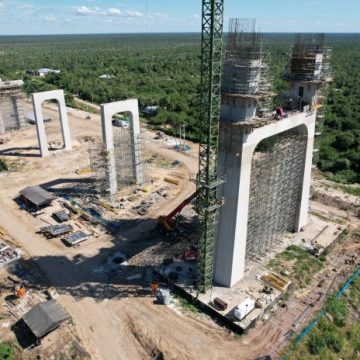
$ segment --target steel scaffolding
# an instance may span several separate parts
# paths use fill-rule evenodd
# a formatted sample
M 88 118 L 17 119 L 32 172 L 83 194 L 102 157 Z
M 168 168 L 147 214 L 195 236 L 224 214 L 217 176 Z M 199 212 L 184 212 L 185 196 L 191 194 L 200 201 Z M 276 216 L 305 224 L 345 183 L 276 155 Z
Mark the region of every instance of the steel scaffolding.
M 113 152 L 109 153 L 105 148 L 103 143 L 94 141 L 90 143 L 89 149 L 90 161 L 91 167 L 95 174 L 95 178 L 96 188 L 99 193 L 106 195 L 109 191 L 108 175 L 110 171 L 111 157 L 114 157 L 115 163 L 118 191 L 137 186 L 136 179 L 136 169 L 142 172 L 143 183 L 147 183 L 147 168 L 144 149 L 145 145 L 145 139 L 141 134 L 136 138 L 133 137 L 131 128 L 126 128 L 113 126 L 114 146 Z
M 286 80 L 301 81 L 327 81 L 331 79 L 331 72 L 330 59 L 332 54 L 331 49 L 325 46 L 325 34 L 298 34 L 296 37 L 295 43 L 291 51 L 290 61 L 289 62 L 284 77 Z
M 263 35 L 256 30 L 256 19 L 230 19 L 230 23 L 226 49 L 224 73 L 224 78 L 222 87 L 223 93 L 250 95 L 256 95 L 269 92 L 269 87 L 271 87 L 271 82 L 266 79 L 262 73 L 265 68 L 264 58 L 265 54 L 262 45 Z
M 8 82 L 0 82 L 0 134 L 8 132 L 14 130 L 18 130 L 25 127 L 26 123 L 22 103 L 23 95 L 21 91 L 21 86 L 18 81 L 10 81 Z
M 260 144 L 260 151 L 256 152 L 253 159 L 250 195 L 247 243 L 247 258 L 262 258 L 276 243 L 282 239 L 285 233 L 295 231 L 296 221 L 299 211 L 306 154 L 307 136 L 297 129 L 294 129 L 266 140 L 266 144 Z M 261 150 L 262 145 L 266 148 Z
M 261 117 L 267 116 L 270 113 L 272 101 L 272 78 L 270 68 L 268 65 L 268 53 L 263 50 L 263 34 L 258 31 L 255 19 L 230 19 L 229 31 L 227 36 L 227 40 L 222 88 L 223 98 L 235 97 L 241 97 L 251 99 L 256 106 L 256 116 Z

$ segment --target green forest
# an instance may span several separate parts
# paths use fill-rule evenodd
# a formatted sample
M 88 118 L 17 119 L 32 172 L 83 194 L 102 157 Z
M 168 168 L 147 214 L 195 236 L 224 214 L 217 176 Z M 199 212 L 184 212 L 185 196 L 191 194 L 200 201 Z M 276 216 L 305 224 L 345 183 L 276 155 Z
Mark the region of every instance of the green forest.
M 73 96 L 99 104 L 134 97 L 138 98 L 142 109 L 149 105 L 159 105 L 158 114 L 147 119 L 148 124 L 174 134 L 180 124 L 186 123 L 188 139 L 197 140 L 199 132 L 198 117 L 198 89 L 200 77 L 200 34 L 171 34 L 109 35 L 43 36 L 0 36 L 0 77 L 4 79 L 21 78 L 25 80 L 25 91 L 29 93 L 48 89 L 61 88 L 66 90 L 68 105 L 74 106 Z M 360 183 L 360 34 L 328 34 L 326 44 L 333 49 L 332 64 L 334 80 L 330 87 L 326 115 L 325 129 L 320 150 L 319 168 L 328 173 L 333 180 L 345 183 Z M 266 34 L 264 38 L 265 48 L 269 55 L 269 61 L 274 79 L 274 91 L 280 93 L 286 86 L 281 77 L 286 65 L 290 48 L 295 36 L 288 34 Z M 60 74 L 52 74 L 40 79 L 31 73 L 43 67 L 62 70 Z M 99 79 L 103 74 L 112 75 L 110 79 Z

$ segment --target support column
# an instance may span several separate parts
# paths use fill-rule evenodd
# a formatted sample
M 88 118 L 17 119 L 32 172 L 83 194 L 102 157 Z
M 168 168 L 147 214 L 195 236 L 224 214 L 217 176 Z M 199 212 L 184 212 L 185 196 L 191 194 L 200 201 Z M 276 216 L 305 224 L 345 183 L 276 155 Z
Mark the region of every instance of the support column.
M 4 119 L 3 119 L 1 111 L 0 112 L 0 134 L 5 134 L 6 131 Z
M 117 173 L 114 149 L 114 144 L 112 124 L 112 118 L 114 114 L 121 112 L 129 112 L 131 115 L 131 126 L 132 136 L 131 140 L 132 144 L 132 154 L 134 170 L 134 177 L 136 184 L 140 185 L 143 184 L 143 173 L 140 161 L 141 156 L 138 141 L 140 134 L 140 122 L 138 104 L 138 99 L 131 99 L 129 100 L 103 104 L 101 106 L 102 131 L 104 143 L 109 154 L 108 174 L 108 178 L 111 194 L 113 195 L 118 191 L 117 180 Z
M 307 224 L 308 218 L 309 204 L 311 184 L 312 166 L 314 146 L 315 134 L 316 120 L 316 114 L 313 114 L 309 122 L 307 122 L 307 136 L 308 140 L 307 144 L 305 165 L 303 181 L 301 202 L 298 221 L 297 230 L 298 231 Z
M 224 286 L 231 287 L 244 277 L 246 250 L 251 177 L 252 160 L 256 147 L 262 140 L 295 128 L 307 133 L 308 141 L 306 151 L 306 159 L 304 167 L 304 172 L 301 201 L 298 205 L 298 217 L 296 221 L 298 232 L 307 222 L 311 180 L 312 161 L 315 132 L 315 126 L 316 112 L 302 112 L 281 120 L 272 122 L 262 127 L 252 129 L 247 133 L 246 126 L 240 124 L 236 125 L 224 122 L 221 125 L 219 159 L 218 164 L 220 176 L 225 176 L 225 183 L 221 186 L 219 195 L 225 197 L 225 205 L 221 208 L 216 237 L 215 276 L 215 282 Z
M 33 94 L 32 99 L 35 118 L 37 131 L 37 134 L 39 145 L 41 157 L 45 157 L 49 156 L 49 153 L 47 140 L 44 123 L 42 110 L 41 106 L 42 102 L 36 100 L 35 95 L 36 94 Z
M 66 150 L 72 150 L 72 145 L 70 132 L 68 119 L 66 107 L 65 100 L 64 96 L 61 97 L 57 99 L 58 103 L 58 111 L 59 109 L 61 127 L 64 146 L 65 151 Z
M 41 106 L 44 101 L 53 99 L 58 101 L 58 105 L 62 134 L 63 142 L 65 150 L 70 150 L 72 149 L 70 132 L 65 102 L 64 90 L 53 90 L 55 91 L 50 91 L 32 94 L 33 107 L 36 121 L 37 131 L 41 155 L 43 158 L 49 155 L 47 140 L 43 116 L 42 108 Z
M 226 173 L 226 182 L 220 187 L 220 194 L 227 200 L 221 211 L 217 232 L 217 246 L 215 264 L 215 275 L 214 279 L 217 284 L 228 287 L 232 287 L 236 283 L 244 276 L 247 233 L 248 214 L 250 190 L 252 159 L 256 145 L 252 144 L 247 144 L 247 136 L 242 134 L 236 127 L 229 126 L 221 127 L 221 132 L 220 139 L 223 146 L 220 150 L 219 161 L 220 173 Z
M 103 141 L 105 145 L 108 154 L 107 165 L 108 166 L 107 173 L 110 194 L 115 195 L 118 189 L 117 182 L 117 174 L 115 158 L 114 149 L 114 145 L 112 123 L 112 109 L 105 105 L 101 105 L 101 111 L 102 129 Z
M 15 100 L 15 104 L 18 118 L 19 128 L 22 129 L 26 126 L 26 122 L 24 113 L 21 99 L 18 96 Z
M 131 108 L 130 112 L 132 121 L 131 122 L 131 127 L 132 145 L 134 164 L 134 176 L 137 184 L 142 185 L 144 181 L 143 176 L 143 172 L 142 165 L 140 159 L 141 159 L 139 139 L 141 130 L 138 104 L 138 100 L 129 100 L 134 103 L 129 104 Z

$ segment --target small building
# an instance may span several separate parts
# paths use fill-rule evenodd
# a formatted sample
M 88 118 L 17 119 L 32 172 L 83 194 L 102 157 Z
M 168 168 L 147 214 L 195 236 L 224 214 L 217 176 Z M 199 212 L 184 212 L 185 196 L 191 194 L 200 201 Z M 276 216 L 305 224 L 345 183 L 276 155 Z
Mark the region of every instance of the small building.
M 38 304 L 23 316 L 23 320 L 34 336 L 38 339 L 42 338 L 60 326 L 61 324 L 70 319 L 70 316 L 54 299 Z
M 143 111 L 144 114 L 150 116 L 152 116 L 156 115 L 158 106 L 147 106 Z
M 42 68 L 37 71 L 39 77 L 45 77 L 46 75 L 54 73 L 55 74 L 60 74 L 61 72 L 60 70 L 56 70 L 47 68 Z
M 53 194 L 45 190 L 39 186 L 30 186 L 20 191 L 20 194 L 26 205 L 31 205 L 36 207 L 39 208 L 45 207 L 50 205 L 55 198 Z
M 116 76 L 108 74 L 104 74 L 98 77 L 101 79 L 105 79 L 106 80 L 111 79 L 115 77 Z
M 66 245 L 70 246 L 74 246 L 82 242 L 87 240 L 89 237 L 88 235 L 81 231 L 78 231 L 74 233 L 65 237 L 64 237 L 63 241 L 64 241 Z
M 69 215 L 65 212 L 67 211 L 62 210 L 62 211 L 57 212 L 53 214 L 53 218 L 59 223 L 63 223 L 68 221 L 69 219 Z

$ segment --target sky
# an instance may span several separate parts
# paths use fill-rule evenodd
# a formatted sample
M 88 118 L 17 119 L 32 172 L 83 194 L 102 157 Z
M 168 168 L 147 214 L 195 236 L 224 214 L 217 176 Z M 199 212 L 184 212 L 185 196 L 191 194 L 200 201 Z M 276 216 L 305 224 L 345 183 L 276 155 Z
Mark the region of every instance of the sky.
M 199 32 L 201 23 L 201 0 L 69 0 L 0 0 L 0 35 L 100 33 L 143 33 L 166 32 Z M 256 18 L 262 32 L 360 32 L 360 0 L 225 0 L 225 30 L 229 18 L 233 17 L 244 18 Z

